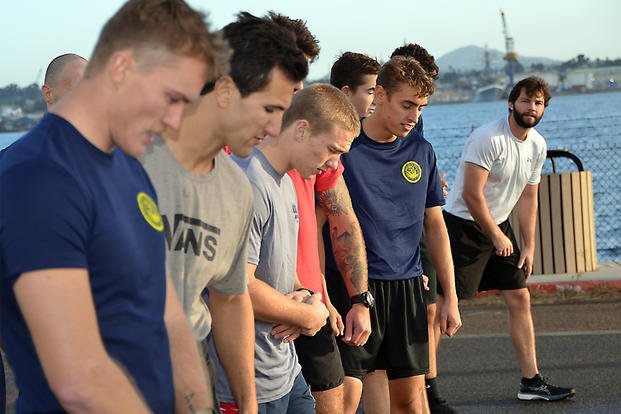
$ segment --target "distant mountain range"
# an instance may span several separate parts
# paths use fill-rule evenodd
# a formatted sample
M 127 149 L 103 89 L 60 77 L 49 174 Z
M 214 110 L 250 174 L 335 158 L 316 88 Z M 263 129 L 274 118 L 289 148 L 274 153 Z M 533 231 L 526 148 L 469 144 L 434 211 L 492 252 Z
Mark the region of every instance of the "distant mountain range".
M 477 46 L 471 45 L 456 49 L 436 59 L 436 62 L 440 69 L 440 73 L 445 73 L 451 70 L 460 71 L 482 70 L 485 66 L 485 48 Z M 524 68 L 528 69 L 533 64 L 542 64 L 546 66 L 559 64 L 562 62 L 553 59 L 542 57 L 527 57 L 518 55 L 518 61 Z M 488 49 L 490 60 L 490 65 L 492 70 L 499 70 L 504 68 L 506 62 L 503 60 L 504 52 L 493 49 Z

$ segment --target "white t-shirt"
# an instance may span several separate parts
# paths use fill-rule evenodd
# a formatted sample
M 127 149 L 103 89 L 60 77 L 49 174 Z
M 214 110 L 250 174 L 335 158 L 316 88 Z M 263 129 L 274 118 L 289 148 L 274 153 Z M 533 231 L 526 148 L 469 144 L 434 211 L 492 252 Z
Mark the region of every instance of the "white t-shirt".
M 466 162 L 478 165 L 489 171 L 488 179 L 484 186 L 483 191 L 491 215 L 497 224 L 505 222 L 518 201 L 526 185 L 536 185 L 540 182 L 541 169 L 546 157 L 546 144 L 544 139 L 535 129 L 531 128 L 525 140 L 521 141 L 511 133 L 507 116 L 496 121 L 484 125 L 472 132 L 465 145 L 456 176 L 454 185 L 448 196 L 445 210 L 454 215 L 469 220 L 474 220 L 465 203 L 462 196 L 464 185 L 464 166 Z

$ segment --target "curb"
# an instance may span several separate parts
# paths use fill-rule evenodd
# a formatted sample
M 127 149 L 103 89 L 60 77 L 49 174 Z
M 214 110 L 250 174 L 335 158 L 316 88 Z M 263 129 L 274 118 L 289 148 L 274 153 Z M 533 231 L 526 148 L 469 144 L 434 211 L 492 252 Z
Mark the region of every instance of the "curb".
M 592 280 L 588 281 L 568 281 L 546 282 L 535 282 L 527 283 L 528 291 L 546 294 L 552 294 L 562 292 L 577 292 L 575 293 L 587 292 L 596 289 L 601 288 L 621 291 L 621 280 Z M 475 297 L 478 298 L 495 295 L 501 292 L 498 290 L 488 290 L 490 291 L 477 292 Z
M 544 293 L 567 292 L 565 291 L 584 292 L 599 288 L 604 288 L 616 290 L 621 290 L 621 280 L 594 280 L 590 281 L 581 281 L 551 282 L 529 283 L 527 285 L 530 290 Z

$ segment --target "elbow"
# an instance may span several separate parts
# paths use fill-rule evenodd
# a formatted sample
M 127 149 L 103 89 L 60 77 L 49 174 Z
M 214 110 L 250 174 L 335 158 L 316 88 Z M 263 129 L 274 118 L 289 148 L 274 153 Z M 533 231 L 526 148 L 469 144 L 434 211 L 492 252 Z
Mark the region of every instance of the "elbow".
M 96 401 L 98 391 L 95 381 L 91 380 L 103 376 L 103 367 L 89 367 L 86 372 L 83 368 L 77 372 L 70 373 L 64 372 L 59 375 L 47 377 L 49 384 L 52 391 L 60 403 L 67 412 L 91 412 Z
M 465 203 L 469 210 L 476 204 L 477 197 L 473 194 L 470 192 L 464 190 L 462 193 L 462 197 Z
M 95 395 L 94 391 L 82 381 L 58 381 L 50 382 L 50 387 L 61 405 L 68 412 L 89 412 L 93 406 Z

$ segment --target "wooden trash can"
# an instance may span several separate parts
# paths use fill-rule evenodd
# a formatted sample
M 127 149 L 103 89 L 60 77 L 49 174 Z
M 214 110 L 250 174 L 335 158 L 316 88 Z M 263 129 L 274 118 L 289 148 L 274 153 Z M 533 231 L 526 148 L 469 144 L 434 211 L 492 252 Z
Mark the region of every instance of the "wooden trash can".
M 593 200 L 592 175 L 591 171 L 579 171 L 562 173 L 542 174 L 538 194 L 539 205 L 535 236 L 536 240 L 533 274 L 549 274 L 589 272 L 597 269 L 597 260 Z M 516 207 L 509 218 L 520 248 L 523 248 L 523 241 L 519 228 L 519 221 Z

